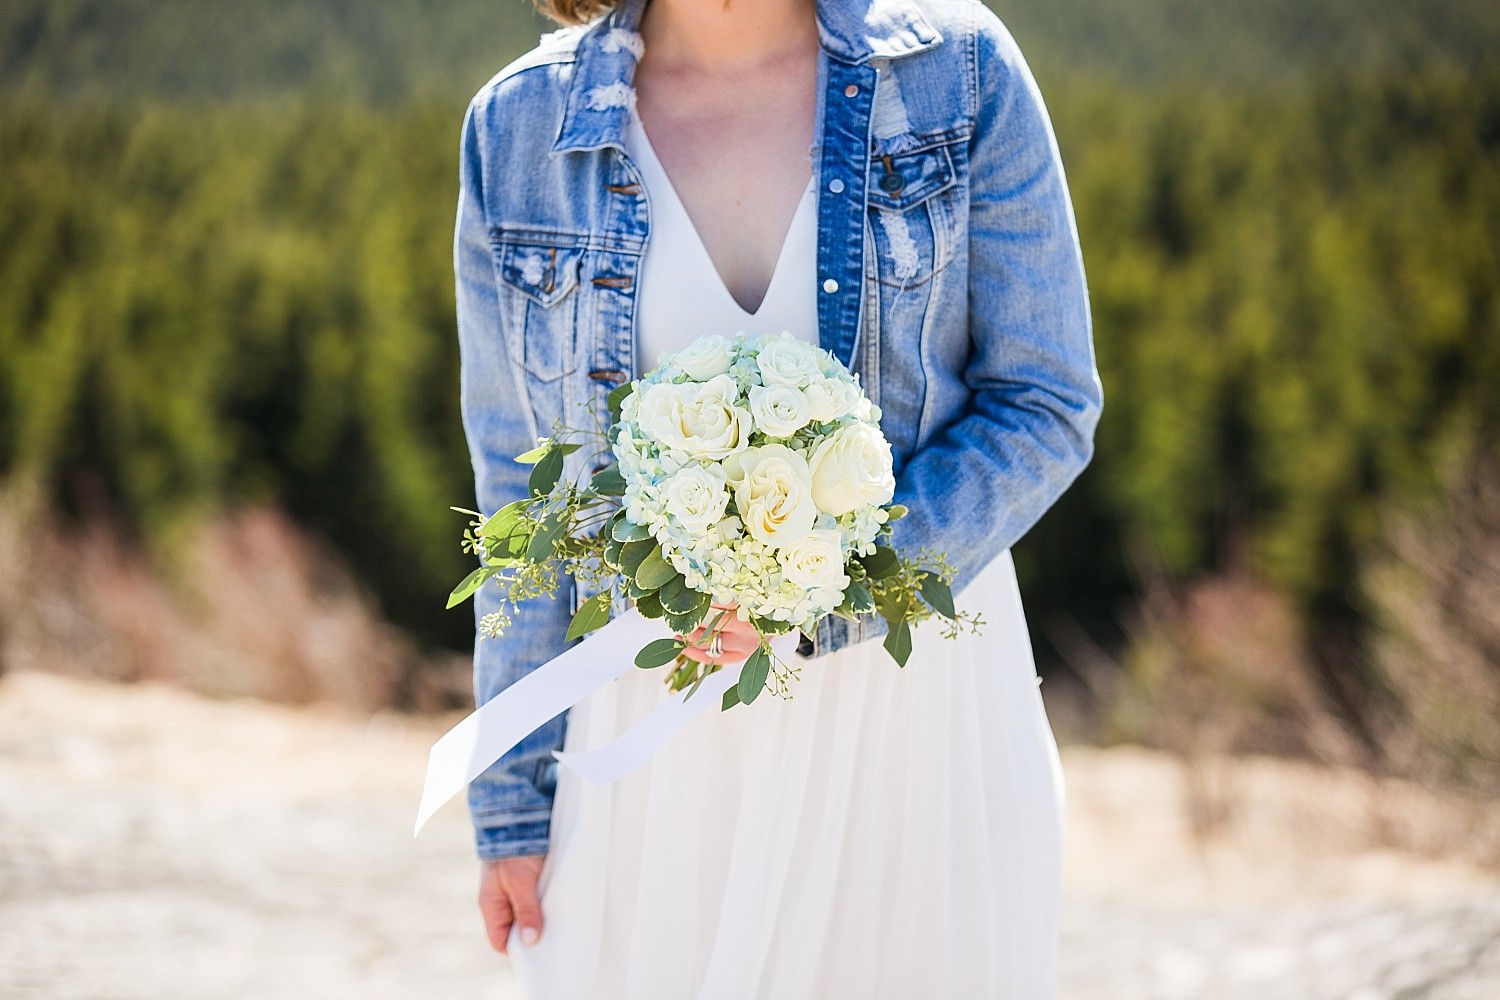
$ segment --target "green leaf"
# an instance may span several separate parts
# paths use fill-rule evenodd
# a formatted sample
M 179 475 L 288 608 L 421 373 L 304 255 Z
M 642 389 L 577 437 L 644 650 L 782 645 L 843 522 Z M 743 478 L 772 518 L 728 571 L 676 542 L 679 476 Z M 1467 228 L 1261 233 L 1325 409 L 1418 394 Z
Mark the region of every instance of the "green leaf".
M 948 619 L 952 620 L 956 618 L 956 611 L 951 590 L 940 578 L 931 573 L 927 573 L 921 577 L 920 587 L 922 596 L 933 609 Z
M 612 591 L 604 591 L 585 600 L 574 615 L 565 637 L 566 641 L 572 641 L 608 623 L 612 602 Z
M 726 711 L 736 705 L 741 703 L 739 696 L 737 685 L 728 688 L 724 693 L 721 705 L 721 711 Z
M 477 532 L 478 537 L 492 537 L 510 534 L 525 521 L 525 512 L 532 500 L 528 498 L 509 503 L 502 506 L 482 523 Z
M 518 525 L 515 531 L 503 536 L 484 539 L 486 558 L 493 565 L 501 566 L 513 564 L 523 557 L 531 537 L 525 525 Z
M 683 633 L 689 632 L 698 627 L 702 623 L 708 607 L 708 603 L 706 600 L 684 613 L 673 612 L 670 608 L 665 610 L 665 616 L 668 623 L 676 632 Z
M 634 575 L 637 586 L 644 590 L 656 590 L 677 575 L 677 571 L 665 558 L 659 546 L 655 546 L 640 564 Z
M 557 484 L 563 470 L 564 448 L 552 448 L 535 465 L 529 478 L 529 488 L 535 495 L 548 495 Z
M 568 522 L 567 511 L 548 516 L 540 523 L 536 532 L 531 538 L 525 554 L 526 560 L 534 562 L 543 562 L 553 557 L 558 542 L 562 536 Z
M 617 463 L 612 463 L 591 477 L 591 489 L 600 496 L 620 497 L 624 495 L 626 490 L 626 483 Z
M 499 571 L 496 567 L 485 566 L 476 569 L 466 576 L 450 594 L 447 603 L 446 608 L 450 609 L 473 595 L 483 583 Z
M 621 412 L 624 401 L 634 390 L 634 382 L 626 382 L 614 388 L 607 396 L 607 404 L 612 422 L 618 423 L 621 418 Z
M 649 538 L 622 543 L 620 559 L 620 567 L 625 576 L 633 580 L 641 564 L 645 559 L 656 547 L 656 543 Z
M 681 615 L 688 614 L 704 603 L 703 595 L 688 586 L 680 572 L 659 588 L 659 594 L 663 607 L 670 613 Z
M 621 555 L 625 544 L 611 537 L 607 537 L 602 552 L 602 557 L 606 566 L 613 570 L 618 571 L 622 570 Z
M 893 504 L 886 508 L 887 514 L 887 524 L 891 523 L 907 516 L 909 512 L 909 508 L 901 504 Z
M 760 646 L 745 660 L 736 686 L 739 700 L 746 704 L 752 703 L 764 687 L 769 673 L 771 659 L 766 647 Z
M 515 462 L 523 464 L 534 464 L 545 458 L 551 451 L 558 451 L 564 456 L 573 454 L 584 446 L 580 443 L 561 443 L 553 439 L 549 439 L 538 446 L 516 457 Z
M 623 517 L 611 522 L 611 537 L 623 542 L 649 539 L 651 535 L 645 526 L 638 525 Z
M 900 667 L 904 666 L 912 652 L 912 639 L 910 625 L 904 618 L 891 626 L 883 642 L 884 647 Z
M 752 621 L 763 635 L 778 635 L 790 631 L 793 627 L 792 623 L 782 620 L 752 616 Z
M 684 644 L 678 640 L 669 638 L 664 638 L 651 641 L 638 652 L 635 658 L 635 665 L 646 670 L 664 665 L 675 660 L 680 653 Z
M 840 606 L 840 609 L 856 615 L 872 611 L 876 607 L 873 598 L 869 590 L 860 581 L 851 581 L 844 594 L 844 599 Z
M 870 554 L 858 557 L 869 577 L 873 579 L 884 579 L 896 573 L 899 567 L 899 560 L 895 550 L 885 546 L 876 546 L 875 550 Z
M 635 607 L 646 619 L 660 619 L 666 614 L 655 591 L 641 595 L 635 599 Z
M 514 461 L 520 464 L 535 464 L 548 454 L 553 447 L 553 442 L 548 440 L 534 448 L 517 456 Z

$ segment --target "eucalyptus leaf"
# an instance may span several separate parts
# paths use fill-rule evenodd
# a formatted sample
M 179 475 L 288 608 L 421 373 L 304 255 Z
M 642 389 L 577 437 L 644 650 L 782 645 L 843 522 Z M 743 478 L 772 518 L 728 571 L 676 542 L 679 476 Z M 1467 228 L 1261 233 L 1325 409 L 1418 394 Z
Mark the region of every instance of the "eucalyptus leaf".
M 736 686 L 739 700 L 746 704 L 752 703 L 764 687 L 769 673 L 771 658 L 766 648 L 762 646 L 751 653 L 744 663 Z
M 904 667 L 912 651 L 912 638 L 910 625 L 904 618 L 891 626 L 883 642 L 884 647 L 898 665 Z
M 580 637 L 608 623 L 612 601 L 612 591 L 604 591 L 585 600 L 574 615 L 565 637 L 568 642 Z
M 567 524 L 566 511 L 546 517 L 539 525 L 537 531 L 532 536 L 525 554 L 527 560 L 533 562 L 543 562 L 553 557 L 558 542 L 562 536 Z
M 872 553 L 858 557 L 869 577 L 873 579 L 884 579 L 896 573 L 899 567 L 899 560 L 895 551 L 890 547 L 877 545 Z
M 617 423 L 621 418 L 622 407 L 625 400 L 634 390 L 634 382 L 627 382 L 613 388 L 607 395 L 607 406 L 612 422 Z
M 737 685 L 729 687 L 725 692 L 721 704 L 721 711 L 726 711 L 736 705 L 741 703 L 739 696 Z
M 553 442 L 548 440 L 534 448 L 517 456 L 514 461 L 520 464 L 535 464 L 547 455 L 553 446 Z
M 463 579 L 451 592 L 447 602 L 446 608 L 450 609 L 473 595 L 485 581 L 494 575 L 498 570 L 494 567 L 485 566 L 474 570 Z
M 597 494 L 601 496 L 619 497 L 625 495 L 626 483 L 617 463 L 612 463 L 593 475 L 591 479 L 591 489 Z
M 528 498 L 505 504 L 484 520 L 477 532 L 478 537 L 491 537 L 509 534 L 524 522 L 526 509 L 532 500 Z
M 654 640 L 641 649 L 635 657 L 635 665 L 646 670 L 664 665 L 675 660 L 682 650 L 683 644 L 680 640 L 669 638 Z
M 552 448 L 535 464 L 529 479 L 529 487 L 532 493 L 543 496 L 549 494 L 560 479 L 564 463 L 564 448 Z
M 950 620 L 956 619 L 956 611 L 951 590 L 940 578 L 931 573 L 927 573 L 921 579 L 920 587 L 922 596 L 933 609 Z

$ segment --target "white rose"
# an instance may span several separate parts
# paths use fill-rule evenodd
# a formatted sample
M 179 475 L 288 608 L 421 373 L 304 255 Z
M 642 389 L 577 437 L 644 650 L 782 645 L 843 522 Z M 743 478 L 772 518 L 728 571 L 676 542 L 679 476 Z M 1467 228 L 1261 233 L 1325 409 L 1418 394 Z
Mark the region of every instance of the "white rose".
M 724 338 L 717 335 L 710 335 L 698 339 L 672 356 L 668 360 L 695 381 L 704 382 L 729 371 L 733 355 L 732 345 Z
M 812 420 L 825 423 L 837 420 L 853 412 L 860 403 L 861 395 L 859 390 L 856 386 L 838 379 L 830 378 L 810 385 L 804 392 L 812 411 Z
M 816 348 L 795 338 L 790 332 L 783 332 L 776 337 L 765 341 L 758 354 L 758 361 L 762 382 L 765 386 L 780 385 L 801 389 L 823 378 Z
M 809 462 L 813 496 L 820 510 L 836 517 L 854 510 L 863 504 L 882 505 L 890 501 L 895 489 L 890 446 L 877 427 L 864 423 L 853 423 L 842 428 L 822 441 L 814 451 Z
M 704 383 L 660 384 L 649 387 L 643 395 L 638 418 L 639 427 L 666 449 L 679 450 L 694 458 L 722 459 L 744 449 L 748 444 L 752 426 L 750 412 L 737 405 L 738 388 L 728 375 L 720 375 Z
M 679 471 L 660 486 L 667 512 L 675 518 L 683 528 L 695 534 L 701 534 L 718 523 L 723 516 L 730 499 L 722 472 L 715 467 L 691 466 Z
M 777 558 L 787 579 L 798 586 L 810 591 L 835 590 L 842 593 L 850 582 L 845 573 L 840 534 L 837 530 L 814 530 L 779 550 Z
M 812 529 L 818 510 L 812 495 L 809 465 L 800 454 L 782 445 L 773 444 L 749 450 L 740 457 L 739 477 L 735 485 L 735 500 L 739 516 L 750 536 L 768 545 L 783 546 L 804 536 Z
M 807 397 L 798 389 L 782 385 L 765 387 L 752 387 L 750 393 L 750 410 L 758 429 L 770 437 L 783 438 L 790 437 L 805 426 L 813 416 L 812 407 Z

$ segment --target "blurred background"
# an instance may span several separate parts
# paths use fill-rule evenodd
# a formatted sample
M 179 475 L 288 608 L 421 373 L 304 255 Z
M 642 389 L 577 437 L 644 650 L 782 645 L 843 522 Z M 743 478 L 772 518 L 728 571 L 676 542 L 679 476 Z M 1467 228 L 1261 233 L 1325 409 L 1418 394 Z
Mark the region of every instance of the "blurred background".
M 0 997 L 467 997 L 515 995 L 504 961 L 486 950 L 473 900 L 477 879 L 461 802 L 448 805 L 418 842 L 408 836 L 429 743 L 470 708 L 471 606 L 442 607 L 471 560 L 457 546 L 474 490 L 459 419 L 451 246 L 460 119 L 469 96 L 552 26 L 521 0 L 8 0 L 0 6 Z M 1040 82 L 1064 155 L 1087 266 L 1106 405 L 1093 464 L 1015 552 L 1050 716 L 1064 748 L 1070 815 L 1063 998 L 1474 998 L 1500 995 L 1500 14 L 1493 0 L 1045 0 L 993 0 Z

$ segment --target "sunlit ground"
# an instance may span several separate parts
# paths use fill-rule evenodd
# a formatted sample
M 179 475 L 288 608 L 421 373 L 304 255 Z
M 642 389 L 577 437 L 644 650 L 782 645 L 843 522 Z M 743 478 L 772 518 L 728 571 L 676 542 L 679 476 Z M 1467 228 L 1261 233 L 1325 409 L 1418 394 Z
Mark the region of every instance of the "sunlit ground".
M 519 995 L 506 964 L 485 945 L 474 903 L 476 874 L 462 802 L 450 802 L 414 842 L 409 833 L 428 746 L 456 717 L 415 719 L 209 700 L 160 685 L 120 686 L 22 671 L 0 677 L 0 995 L 8 999 L 425 998 L 502 1000 Z M 1193 837 L 1180 767 L 1157 753 L 1065 748 L 1070 823 L 1061 998 L 1068 1000 L 1489 998 L 1500 995 L 1500 878 L 1477 863 L 1500 824 L 1484 808 L 1348 774 L 1269 761 L 1240 762 L 1199 776 L 1207 833 Z

